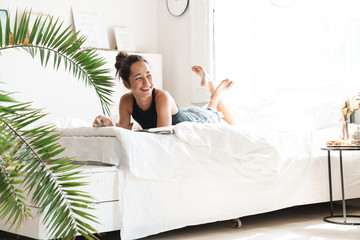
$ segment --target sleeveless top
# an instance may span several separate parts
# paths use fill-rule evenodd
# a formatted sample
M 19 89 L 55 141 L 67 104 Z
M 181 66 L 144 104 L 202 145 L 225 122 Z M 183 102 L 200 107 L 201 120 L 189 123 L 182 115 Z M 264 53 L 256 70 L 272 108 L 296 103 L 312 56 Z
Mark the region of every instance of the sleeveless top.
M 155 87 L 152 92 L 152 102 L 150 106 L 147 110 L 144 111 L 137 105 L 135 97 L 133 99 L 133 105 L 132 116 L 136 122 L 138 122 L 143 129 L 154 128 L 158 127 L 157 126 L 157 114 L 156 110 L 155 93 Z M 172 125 L 175 125 L 181 122 L 185 121 L 189 121 L 188 117 L 185 115 L 179 107 L 177 107 L 179 112 L 174 115 L 172 115 Z

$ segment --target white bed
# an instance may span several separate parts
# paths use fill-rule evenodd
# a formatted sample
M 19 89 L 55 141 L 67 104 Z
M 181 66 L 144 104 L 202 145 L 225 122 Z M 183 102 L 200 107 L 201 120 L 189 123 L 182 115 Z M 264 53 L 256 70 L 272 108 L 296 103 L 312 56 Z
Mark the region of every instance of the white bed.
M 338 133 L 337 127 L 307 132 L 301 131 L 281 132 L 249 125 L 237 126 L 185 123 L 174 126 L 174 134 L 168 135 L 135 132 L 112 127 L 108 128 L 82 128 L 66 129 L 63 141 L 65 146 L 77 139 L 77 144 L 93 142 L 105 146 L 110 138 L 113 144 L 109 145 L 106 151 L 111 152 L 116 144 L 121 153 L 113 154 L 111 161 L 100 152 L 96 158 L 103 163 L 116 163 L 119 173 L 119 215 L 122 240 L 135 239 L 186 226 L 236 218 L 299 205 L 329 201 L 327 162 L 327 153 L 320 150 L 326 140 L 334 138 Z M 360 197 L 360 171 L 358 167 L 360 154 L 345 152 L 344 157 L 345 161 L 344 170 L 346 178 L 346 198 Z M 335 198 L 340 199 L 340 184 L 338 164 L 333 164 L 333 177 Z M 76 154 L 82 161 L 88 158 L 88 149 L 85 145 L 73 151 L 69 148 L 66 154 Z
M 100 232 L 120 230 L 122 240 L 135 239 L 182 227 L 236 218 L 275 210 L 293 206 L 329 201 L 327 157 L 327 152 L 320 150 L 327 140 L 338 139 L 340 131 L 336 117 L 329 113 L 327 124 L 302 124 L 310 119 L 328 115 L 325 108 L 321 107 L 322 111 L 303 117 L 300 108 L 285 119 L 274 113 L 277 108 L 274 104 L 267 103 L 258 110 L 253 106 L 240 107 L 236 114 L 242 114 L 243 118 L 238 126 L 231 126 L 224 124 L 201 124 L 185 122 L 173 127 L 174 133 L 166 135 L 131 131 L 115 127 L 93 128 L 90 123 L 74 124 L 72 128 L 59 128 L 64 134 L 60 142 L 65 148 L 64 156 L 77 157 L 82 163 L 87 162 L 92 165 L 84 167 L 91 185 L 86 190 L 95 195 L 99 203 L 98 208 L 93 214 L 99 217 L 100 223 L 96 228 Z M 356 152 L 344 152 L 344 167 L 346 198 L 360 198 L 360 153 Z M 333 155 L 333 185 L 334 199 L 341 198 L 338 156 Z M 41 229 L 41 234 L 27 235 L 26 229 L 34 229 L 40 225 L 38 221 L 19 229 L 18 234 L 40 239 L 47 230 Z M 313 106 L 326 105 L 319 102 Z M 357 127 L 351 124 L 352 129 Z

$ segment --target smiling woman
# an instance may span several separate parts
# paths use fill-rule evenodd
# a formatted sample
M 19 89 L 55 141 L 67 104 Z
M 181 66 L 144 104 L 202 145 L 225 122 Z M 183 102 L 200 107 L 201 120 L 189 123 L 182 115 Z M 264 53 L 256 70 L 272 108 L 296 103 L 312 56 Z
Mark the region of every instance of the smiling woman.
M 115 66 L 117 70 L 117 75 L 121 78 L 124 85 L 130 92 L 122 96 L 119 105 L 119 113 L 120 119 L 116 126 L 132 130 L 133 123 L 131 121 L 131 117 L 140 124 L 143 129 L 170 126 L 186 121 L 197 122 L 219 123 L 222 117 L 229 124 L 235 123 L 230 113 L 222 103 L 221 98 L 223 93 L 232 88 L 233 82 L 228 79 L 224 80 L 216 87 L 204 69 L 200 66 L 193 66 L 192 70 L 201 80 L 201 87 L 208 89 L 211 94 L 207 108 L 203 108 L 192 106 L 185 108 L 179 108 L 170 94 L 162 89 L 155 89 L 150 68 L 147 61 L 142 57 L 138 55 L 129 55 L 125 52 L 121 52 L 117 55 Z M 100 115 L 95 118 L 94 126 L 102 125 L 111 126 L 115 125 L 110 119 Z

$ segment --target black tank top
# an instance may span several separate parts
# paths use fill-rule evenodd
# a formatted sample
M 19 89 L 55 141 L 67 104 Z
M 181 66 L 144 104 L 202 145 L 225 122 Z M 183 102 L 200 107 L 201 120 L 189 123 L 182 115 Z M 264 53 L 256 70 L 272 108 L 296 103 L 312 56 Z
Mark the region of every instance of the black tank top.
M 143 129 L 154 128 L 156 128 L 157 124 L 157 114 L 156 110 L 155 93 L 155 87 L 152 92 L 152 102 L 150 106 L 147 110 L 143 111 L 144 110 L 140 109 L 136 102 L 136 100 L 134 97 L 132 116 L 136 122 L 138 122 Z M 178 108 L 178 113 L 174 115 L 172 115 L 172 125 L 185 121 L 189 121 L 186 115 L 182 112 L 180 108 Z

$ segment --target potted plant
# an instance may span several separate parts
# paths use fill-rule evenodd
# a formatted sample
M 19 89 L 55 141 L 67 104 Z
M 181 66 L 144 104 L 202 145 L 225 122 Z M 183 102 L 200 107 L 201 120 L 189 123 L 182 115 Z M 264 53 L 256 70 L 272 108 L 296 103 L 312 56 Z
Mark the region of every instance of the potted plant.
M 42 118 L 45 114 L 40 111 L 31 108 L 31 103 L 21 103 L 13 99 L 13 95 L 0 89 L 0 218 L 5 219 L 7 224 L 12 227 L 20 227 L 24 220 L 31 217 L 31 213 L 26 203 L 29 192 L 33 193 L 29 200 L 39 208 L 39 213 L 44 214 L 44 223 L 49 233 L 49 238 L 73 239 L 77 235 L 81 234 L 88 239 L 96 239 L 94 228 L 90 226 L 89 222 L 96 222 L 96 218 L 86 212 L 94 202 L 88 193 L 74 189 L 85 184 L 80 179 L 78 166 L 71 164 L 75 160 L 71 158 L 58 158 L 57 155 L 64 150 L 57 142 L 61 134 L 55 131 L 55 126 L 44 125 L 39 127 L 31 127 L 33 123 Z M 106 75 L 111 71 L 103 68 L 105 63 L 104 59 L 98 57 L 96 50 L 90 49 L 85 50 L 81 49 L 86 37 L 79 37 L 79 32 L 74 33 L 72 26 L 62 30 L 62 23 L 47 16 L 43 25 L 44 17 L 40 16 L 36 19 L 33 27 L 28 32 L 30 13 L 25 12 L 20 16 L 16 13 L 13 30 L 10 29 L 10 18 L 8 14 L 5 29 L 0 26 L 0 53 L 9 49 L 21 49 L 35 57 L 39 56 L 43 65 L 47 66 L 51 57 L 53 61 L 53 68 L 57 69 L 61 66 L 87 85 L 92 86 L 100 100 L 104 114 L 109 113 L 109 106 L 113 83 L 112 78 Z

